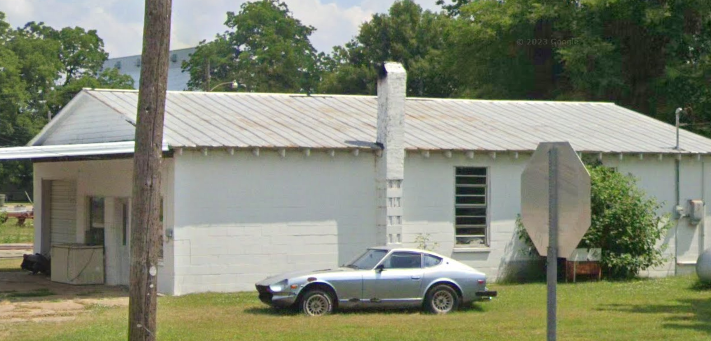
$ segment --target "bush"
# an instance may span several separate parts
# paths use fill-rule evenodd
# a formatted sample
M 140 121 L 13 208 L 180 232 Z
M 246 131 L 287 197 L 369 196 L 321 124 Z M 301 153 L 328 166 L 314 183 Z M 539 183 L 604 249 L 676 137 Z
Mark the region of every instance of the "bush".
M 601 264 L 605 277 L 613 279 L 625 279 L 637 276 L 639 272 L 651 267 L 662 265 L 665 260 L 663 253 L 666 245 L 656 246 L 672 223 L 668 215 L 657 216 L 656 211 L 662 206 L 653 198 L 648 198 L 645 192 L 636 187 L 636 179 L 631 175 L 625 175 L 602 165 L 587 166 L 591 176 L 591 226 L 577 248 L 602 248 Z M 523 251 L 535 255 L 535 249 L 519 218 L 517 222 L 516 235 L 529 247 Z
M 8 219 L 8 214 L 5 212 L 0 212 L 0 224 L 4 224 Z
M 607 276 L 614 278 L 630 278 L 638 275 L 641 270 L 660 265 L 665 261 L 663 254 L 666 245 L 656 246 L 670 227 L 672 222 L 669 215 L 658 217 L 656 212 L 662 207 L 654 198 L 647 198 L 646 193 L 637 187 L 635 178 L 631 175 L 625 175 L 607 167 L 597 165 L 588 168 L 591 175 L 591 209 L 592 217 L 591 226 L 581 242 L 579 247 L 602 248 L 602 267 Z

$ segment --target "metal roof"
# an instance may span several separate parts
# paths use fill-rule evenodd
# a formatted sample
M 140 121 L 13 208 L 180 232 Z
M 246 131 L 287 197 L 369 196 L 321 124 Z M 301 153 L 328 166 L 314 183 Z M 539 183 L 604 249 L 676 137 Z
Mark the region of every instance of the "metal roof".
M 134 154 L 134 141 L 128 141 L 126 142 L 96 143 L 90 144 L 59 145 L 0 148 L 0 160 L 36 159 L 51 158 L 58 158 L 84 156 L 106 155 L 127 154 Z M 163 145 L 163 151 L 168 151 L 168 145 Z
M 577 151 L 611 153 L 675 153 L 675 127 L 663 122 L 610 103 L 436 99 L 407 98 L 406 103 L 405 149 L 411 150 L 534 151 L 540 141 L 569 141 Z M 371 147 L 376 140 L 377 96 L 351 96 L 233 93 L 178 92 L 169 91 L 167 97 L 164 139 L 172 147 L 217 147 L 334 148 Z M 83 90 L 90 96 L 135 122 L 138 91 L 114 90 Z M 711 139 L 682 130 L 680 140 L 683 153 L 711 153 Z

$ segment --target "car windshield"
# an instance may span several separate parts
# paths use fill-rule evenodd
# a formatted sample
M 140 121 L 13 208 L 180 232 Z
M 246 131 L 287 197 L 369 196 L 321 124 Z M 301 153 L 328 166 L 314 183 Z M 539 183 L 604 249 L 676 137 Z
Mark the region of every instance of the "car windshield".
M 357 269 L 373 269 L 375 266 L 388 252 L 387 250 L 373 249 L 369 249 L 363 254 L 357 258 L 353 261 L 347 264 L 346 267 Z

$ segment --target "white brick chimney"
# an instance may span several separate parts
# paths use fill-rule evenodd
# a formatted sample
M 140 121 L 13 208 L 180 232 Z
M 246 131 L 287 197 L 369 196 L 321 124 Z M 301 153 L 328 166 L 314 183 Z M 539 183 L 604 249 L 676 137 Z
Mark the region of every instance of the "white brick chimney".
M 376 158 L 377 232 L 377 240 L 380 245 L 402 244 L 402 218 L 403 214 L 402 199 L 402 188 L 404 177 L 404 130 L 406 83 L 406 72 L 401 64 L 389 62 L 384 64 L 380 72 L 377 91 L 378 103 L 377 141 L 383 149 L 381 156 Z

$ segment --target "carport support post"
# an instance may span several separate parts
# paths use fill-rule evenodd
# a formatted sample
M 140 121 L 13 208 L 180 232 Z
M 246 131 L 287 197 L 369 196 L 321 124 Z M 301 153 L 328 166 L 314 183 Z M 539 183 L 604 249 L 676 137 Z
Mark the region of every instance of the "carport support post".
M 157 279 L 157 267 L 160 238 L 161 234 L 159 216 L 161 201 L 161 173 L 162 145 L 168 69 L 172 0 L 145 0 L 145 6 L 143 47 L 136 126 L 132 201 L 129 312 L 129 330 L 128 337 L 130 341 L 156 340 Z
M 549 245 L 547 251 L 547 341 L 556 341 L 557 317 L 557 304 L 556 300 L 557 270 L 558 234 L 558 186 L 557 182 L 558 174 L 558 159 L 557 146 L 553 145 L 549 151 Z

